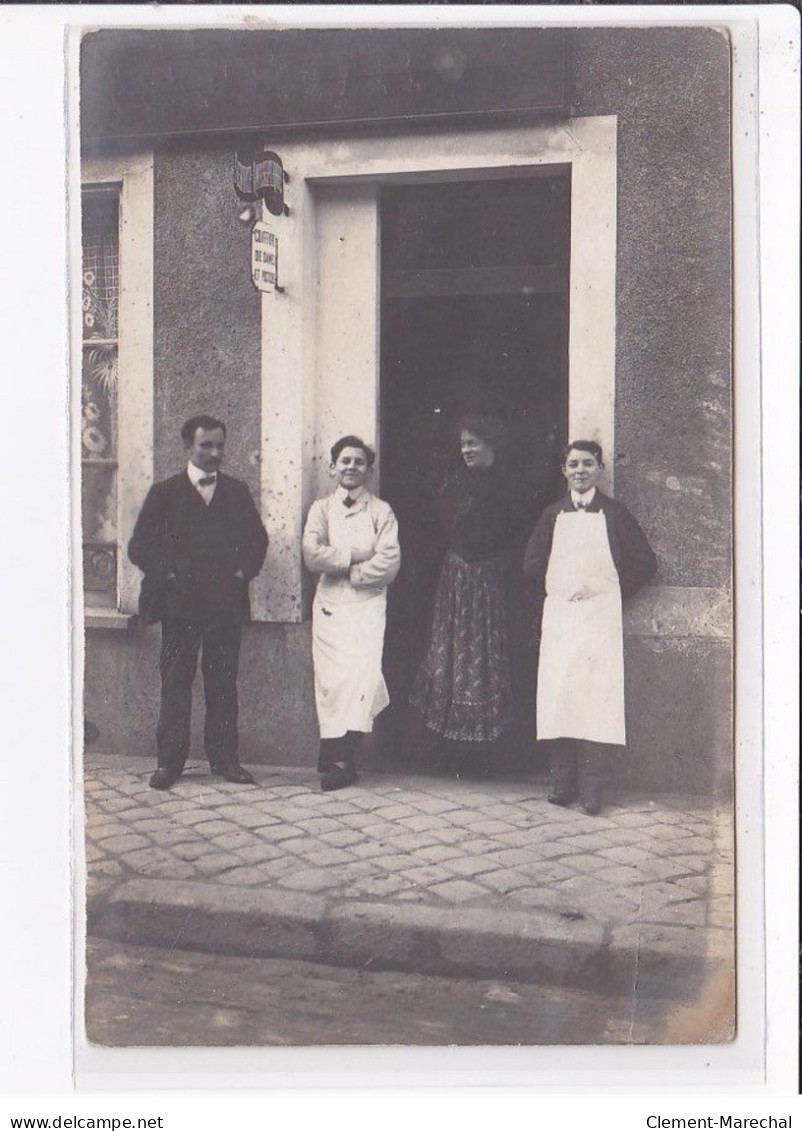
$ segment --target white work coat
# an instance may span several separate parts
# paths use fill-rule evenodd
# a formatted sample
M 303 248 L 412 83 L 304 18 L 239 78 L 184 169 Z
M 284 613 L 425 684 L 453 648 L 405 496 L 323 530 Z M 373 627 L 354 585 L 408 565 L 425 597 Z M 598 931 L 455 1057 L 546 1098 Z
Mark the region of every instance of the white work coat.
M 357 499 L 350 509 L 343 504 L 347 493 L 339 486 L 333 494 L 312 504 L 304 530 L 302 546 L 306 568 L 320 575 L 313 604 L 313 655 L 316 705 L 321 738 L 341 737 L 348 731 L 371 732 L 374 719 L 390 702 L 381 667 L 386 617 L 386 589 L 398 573 L 400 558 L 397 521 L 389 505 L 366 491 L 349 493 Z M 359 563 L 353 562 L 354 551 L 370 551 L 370 558 Z

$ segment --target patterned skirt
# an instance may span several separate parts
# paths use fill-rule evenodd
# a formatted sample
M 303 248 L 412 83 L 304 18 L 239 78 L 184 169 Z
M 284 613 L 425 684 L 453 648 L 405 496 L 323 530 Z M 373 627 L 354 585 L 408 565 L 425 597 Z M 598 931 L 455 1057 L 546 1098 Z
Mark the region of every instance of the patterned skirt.
M 410 705 L 420 713 L 426 726 L 446 739 L 465 742 L 490 742 L 497 738 L 513 720 L 513 708 L 502 561 L 498 559 L 468 563 L 449 550 L 439 579 L 428 646 L 410 693 Z

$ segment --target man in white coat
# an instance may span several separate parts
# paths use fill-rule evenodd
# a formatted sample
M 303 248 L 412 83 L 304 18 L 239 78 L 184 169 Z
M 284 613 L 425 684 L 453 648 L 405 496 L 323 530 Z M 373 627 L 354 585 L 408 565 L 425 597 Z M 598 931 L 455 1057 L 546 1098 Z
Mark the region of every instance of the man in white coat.
M 369 492 L 366 486 L 375 460 L 374 450 L 358 437 L 349 434 L 336 441 L 331 450 L 330 473 L 337 485 L 332 494 L 313 503 L 305 526 L 302 543 L 304 562 L 309 570 L 320 575 L 313 604 L 313 653 L 316 705 L 321 737 L 318 764 L 322 790 L 341 789 L 357 780 L 354 758 L 362 734 L 372 730 L 373 720 L 390 702 L 382 670 L 382 658 L 386 617 L 386 591 L 401 567 L 397 521 L 390 506 Z

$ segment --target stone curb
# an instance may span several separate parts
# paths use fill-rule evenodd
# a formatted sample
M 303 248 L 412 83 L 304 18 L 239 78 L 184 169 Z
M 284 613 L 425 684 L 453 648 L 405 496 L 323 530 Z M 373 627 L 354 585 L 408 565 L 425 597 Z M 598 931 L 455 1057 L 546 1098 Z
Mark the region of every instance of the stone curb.
M 607 935 L 599 923 L 538 910 L 528 912 L 403 905 L 240 888 L 189 881 L 169 881 L 137 877 L 90 898 L 87 909 L 89 933 L 120 941 L 252 957 L 283 957 L 365 969 L 396 969 L 443 976 L 490 977 L 591 989 L 630 991 L 647 996 L 695 999 L 708 969 L 704 932 L 696 934 L 674 928 L 628 927 Z

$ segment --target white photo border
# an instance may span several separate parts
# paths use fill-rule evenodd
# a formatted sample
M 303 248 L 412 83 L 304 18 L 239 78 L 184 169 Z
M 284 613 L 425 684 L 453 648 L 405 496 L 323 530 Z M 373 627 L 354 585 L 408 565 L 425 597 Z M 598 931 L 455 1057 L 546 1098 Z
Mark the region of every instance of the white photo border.
M 797 10 L 787 6 L 665 7 L 281 7 L 8 6 L 0 12 L 0 34 L 10 32 L 1 53 L 9 107 L 21 106 L 19 124 L 10 113 L 3 131 L 10 175 L 2 189 L 14 276 L 3 281 L 8 383 L 12 398 L 13 466 L 26 469 L 22 498 L 7 498 L 19 543 L 34 548 L 23 563 L 11 554 L 4 564 L 5 589 L 14 593 L 7 687 L 29 674 L 7 724 L 10 781 L 3 797 L 3 826 L 9 830 L 16 866 L 5 880 L 3 902 L 20 935 L 4 942 L 14 1029 L 0 1068 L 8 1091 L 141 1093 L 168 1090 L 235 1090 L 308 1087 L 384 1088 L 433 1086 L 535 1088 L 574 1096 L 652 1091 L 790 1094 L 796 1092 L 796 922 L 798 842 L 796 708 L 797 527 L 788 516 L 789 468 L 793 464 L 796 493 L 798 376 L 799 28 Z M 450 22 L 666 26 L 721 26 L 734 37 L 735 433 L 737 617 L 738 1038 L 728 1046 L 474 1049 L 201 1049 L 103 1050 L 85 1045 L 81 1018 L 70 1009 L 82 996 L 83 947 L 81 801 L 70 780 L 81 759 L 71 731 L 81 694 L 82 642 L 77 609 L 68 621 L 70 501 L 76 510 L 65 489 L 76 446 L 68 441 L 67 310 L 61 249 L 67 246 L 60 154 L 64 154 L 64 90 L 75 99 L 75 28 L 119 26 L 231 25 L 245 17 L 291 24 Z M 69 133 L 69 184 L 75 189 L 78 148 L 74 115 Z M 69 905 L 70 842 L 75 852 L 75 904 Z M 192 1103 L 193 1125 L 203 1126 L 206 1098 Z M 762 495 L 755 471 L 758 451 L 762 457 Z M 764 734 L 765 774 L 756 753 Z M 71 58 L 69 81 L 65 86 L 64 57 Z M 71 967 L 79 982 L 70 993 Z

